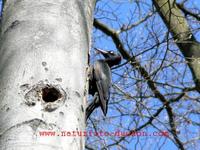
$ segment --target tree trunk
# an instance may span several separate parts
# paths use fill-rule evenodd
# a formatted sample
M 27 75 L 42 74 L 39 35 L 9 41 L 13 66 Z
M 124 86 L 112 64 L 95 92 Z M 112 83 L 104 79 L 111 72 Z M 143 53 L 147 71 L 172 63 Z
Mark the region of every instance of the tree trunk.
M 7 0 L 4 7 L 1 29 L 0 65 L 0 116 L 1 120 L 0 125 L 0 149 L 3 150 L 13 149 L 17 150 L 30 149 L 45 150 L 84 149 L 84 138 L 74 133 L 85 130 L 85 112 L 87 92 L 87 79 L 88 51 L 90 47 L 90 37 L 92 25 L 92 19 L 93 9 L 95 4 L 95 0 L 11 0 Z M 52 131 L 50 135 L 43 131 Z
M 153 0 L 153 2 L 158 12 L 162 18 L 168 28 L 172 34 L 173 37 L 175 42 L 181 51 L 185 58 L 188 64 L 193 76 L 194 81 L 196 85 L 198 91 L 200 92 L 200 43 L 196 40 L 191 31 L 188 24 L 186 19 L 179 8 L 177 6 L 175 1 L 173 0 Z

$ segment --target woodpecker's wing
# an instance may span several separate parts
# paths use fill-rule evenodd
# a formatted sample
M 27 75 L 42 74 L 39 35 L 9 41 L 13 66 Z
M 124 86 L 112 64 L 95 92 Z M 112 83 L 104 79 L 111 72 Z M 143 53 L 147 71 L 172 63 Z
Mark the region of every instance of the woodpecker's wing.
M 99 94 L 100 104 L 102 110 L 105 116 L 107 112 L 107 107 L 110 95 L 111 78 L 111 73 L 110 68 L 106 62 L 102 60 L 99 60 L 95 62 L 94 67 L 94 76 L 96 80 L 97 89 Z

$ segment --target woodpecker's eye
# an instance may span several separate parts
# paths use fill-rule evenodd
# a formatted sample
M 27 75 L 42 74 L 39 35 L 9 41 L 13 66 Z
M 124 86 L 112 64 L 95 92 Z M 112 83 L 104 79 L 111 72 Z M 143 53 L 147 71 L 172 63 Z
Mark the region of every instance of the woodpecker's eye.
M 114 52 L 113 51 L 109 51 L 110 54 L 114 54 Z

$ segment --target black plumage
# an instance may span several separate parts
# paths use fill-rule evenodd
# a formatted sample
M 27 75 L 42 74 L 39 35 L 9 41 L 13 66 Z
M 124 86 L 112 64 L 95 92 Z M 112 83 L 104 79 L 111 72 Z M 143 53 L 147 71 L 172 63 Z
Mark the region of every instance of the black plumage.
M 90 67 L 89 86 L 89 94 L 91 94 L 94 98 L 94 99 L 89 105 L 86 110 L 86 119 L 88 119 L 88 118 L 95 108 L 99 107 L 100 106 L 105 116 L 106 116 L 108 107 L 108 103 L 110 95 L 111 77 L 111 68 L 112 66 L 120 64 L 121 60 L 121 56 L 120 55 L 115 53 L 112 51 L 106 51 L 98 49 L 96 49 L 98 52 L 102 54 L 105 58 L 106 59 L 101 59 L 96 61 L 93 66 Z

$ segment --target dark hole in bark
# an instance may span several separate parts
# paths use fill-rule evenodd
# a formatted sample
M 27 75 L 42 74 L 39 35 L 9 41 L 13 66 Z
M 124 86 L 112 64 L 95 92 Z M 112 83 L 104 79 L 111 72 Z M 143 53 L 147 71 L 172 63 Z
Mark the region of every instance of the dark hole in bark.
M 60 97 L 61 99 L 61 94 L 60 93 L 56 88 L 52 87 L 46 87 L 42 89 L 42 97 L 45 102 L 53 102 L 59 99 Z

